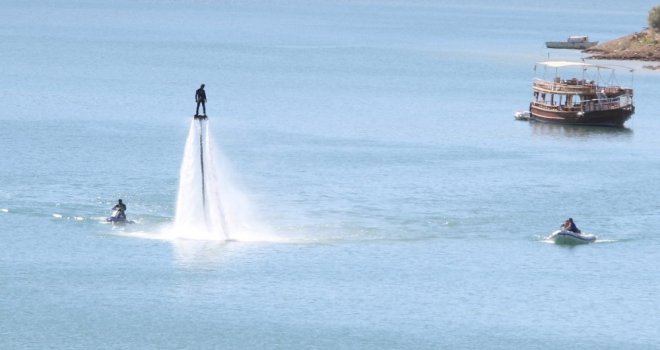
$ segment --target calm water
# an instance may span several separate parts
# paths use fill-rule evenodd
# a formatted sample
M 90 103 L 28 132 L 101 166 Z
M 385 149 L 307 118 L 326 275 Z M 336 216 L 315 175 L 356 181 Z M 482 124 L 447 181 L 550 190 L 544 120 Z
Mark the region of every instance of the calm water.
M 470 349 L 660 349 L 659 315 L 660 139 L 660 73 L 640 69 L 643 63 L 623 62 L 633 68 L 637 111 L 624 130 L 564 127 L 513 121 L 512 114 L 529 104 L 534 62 L 550 58 L 580 59 L 580 53 L 545 50 L 543 42 L 582 33 L 602 42 L 643 28 L 652 0 L 623 5 L 614 0 L 552 3 L 469 1 L 460 2 L 420 1 L 176 1 L 5 0 L 0 7 L 0 182 L 0 349 L 210 349 L 243 348 Z M 231 166 L 236 185 L 250 199 L 261 234 L 230 242 L 161 238 L 174 221 L 180 167 L 197 86 L 206 82 L 214 138 Z M 549 244 L 542 240 L 570 215 L 584 231 L 599 235 L 599 243 L 571 248 Z M 118 197 L 124 199 L 136 224 L 119 229 L 101 223 Z M 629 85 L 630 76 L 620 72 L 617 81 Z

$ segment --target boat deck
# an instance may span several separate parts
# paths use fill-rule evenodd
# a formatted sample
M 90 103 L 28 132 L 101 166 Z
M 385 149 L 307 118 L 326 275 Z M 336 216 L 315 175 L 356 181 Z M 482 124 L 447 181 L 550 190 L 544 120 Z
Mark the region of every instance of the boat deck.
M 618 95 L 624 93 L 632 95 L 632 89 L 628 89 L 617 86 L 599 86 L 593 81 L 579 80 L 575 78 L 567 80 L 562 80 L 557 78 L 553 81 L 547 81 L 538 78 L 534 80 L 533 85 L 534 90 L 544 93 L 560 94 L 569 95 L 596 95 L 597 92 L 602 92 L 608 95 Z

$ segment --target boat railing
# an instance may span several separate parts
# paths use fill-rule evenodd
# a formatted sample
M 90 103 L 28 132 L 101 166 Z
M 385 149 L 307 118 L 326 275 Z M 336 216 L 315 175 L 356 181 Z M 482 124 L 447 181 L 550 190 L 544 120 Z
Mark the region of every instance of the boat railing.
M 583 101 L 572 105 L 560 104 L 549 104 L 542 101 L 535 101 L 531 104 L 536 107 L 548 110 L 572 112 L 589 112 L 611 110 L 625 108 L 632 105 L 632 99 L 620 96 L 615 97 L 596 99 Z
M 579 80 L 575 79 L 565 80 L 555 79 L 555 81 L 548 81 L 536 78 L 533 84 L 535 90 L 551 93 L 570 94 L 594 94 L 598 88 L 596 84 L 592 81 L 588 82 L 585 80 Z
M 610 86 L 598 87 L 598 91 L 606 94 L 607 95 L 626 95 L 631 96 L 633 95 L 633 91 L 631 88 L 627 88 L 616 85 L 612 85 Z
M 535 101 L 531 103 L 533 106 L 546 110 L 556 111 L 575 112 L 583 111 L 583 108 L 581 104 L 576 104 L 572 106 L 567 105 L 555 104 L 551 104 L 545 103 L 542 101 Z
M 620 92 L 620 87 L 616 86 L 608 86 L 600 88 L 600 91 L 605 93 L 606 94 L 614 94 Z
M 549 93 L 587 95 L 594 95 L 600 92 L 609 95 L 633 95 L 632 89 L 623 87 L 617 85 L 601 86 L 592 81 L 580 80 L 574 79 L 566 80 L 555 79 L 555 81 L 548 81 L 540 79 L 535 79 L 534 84 L 534 89 L 538 91 Z
M 628 106 L 632 105 L 632 100 L 627 98 L 621 98 L 621 95 L 616 97 L 601 99 L 583 101 L 581 104 L 585 112 L 609 110 L 624 108 Z

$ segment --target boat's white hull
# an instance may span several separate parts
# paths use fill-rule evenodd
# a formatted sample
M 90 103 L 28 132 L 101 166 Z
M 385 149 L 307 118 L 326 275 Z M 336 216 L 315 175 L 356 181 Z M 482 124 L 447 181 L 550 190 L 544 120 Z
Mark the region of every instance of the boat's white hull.
M 595 242 L 597 238 L 595 235 L 586 233 L 577 233 L 563 230 L 559 230 L 552 233 L 548 238 L 550 240 L 555 242 L 555 244 L 564 244 L 568 245 L 585 244 L 591 243 Z
M 594 46 L 598 44 L 598 42 L 546 42 L 546 46 L 547 48 L 558 49 L 571 49 L 584 50 Z

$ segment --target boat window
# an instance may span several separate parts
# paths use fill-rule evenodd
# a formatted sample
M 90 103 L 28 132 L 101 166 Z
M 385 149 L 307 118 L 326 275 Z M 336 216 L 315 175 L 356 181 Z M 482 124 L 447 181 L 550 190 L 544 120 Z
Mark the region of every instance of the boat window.
M 577 107 L 581 105 L 582 101 L 580 97 L 580 95 L 573 95 L 572 98 L 572 102 L 574 107 Z

